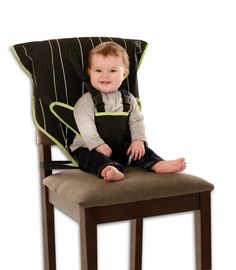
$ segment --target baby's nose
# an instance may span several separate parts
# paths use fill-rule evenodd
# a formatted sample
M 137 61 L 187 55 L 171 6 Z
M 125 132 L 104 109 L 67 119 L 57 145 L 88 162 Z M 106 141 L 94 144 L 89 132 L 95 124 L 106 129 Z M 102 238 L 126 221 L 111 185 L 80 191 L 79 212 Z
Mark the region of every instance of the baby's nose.
M 103 78 L 105 78 L 109 77 L 109 73 L 105 71 L 103 72 L 101 73 L 103 74 L 101 74 Z

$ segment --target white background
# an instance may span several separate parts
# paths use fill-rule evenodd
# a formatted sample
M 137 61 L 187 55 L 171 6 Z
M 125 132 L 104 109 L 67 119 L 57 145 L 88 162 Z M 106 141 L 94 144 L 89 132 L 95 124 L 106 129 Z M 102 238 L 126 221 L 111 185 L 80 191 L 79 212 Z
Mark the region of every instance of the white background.
M 235 193 L 235 169 L 236 137 L 235 124 L 236 110 L 234 93 L 236 89 L 236 10 L 234 1 L 185 0 L 173 1 L 110 1 L 106 0 L 94 1 L 36 1 L 22 0 L 1 2 L 0 13 L 1 36 L 0 47 L 0 74 L 1 99 L 0 103 L 1 131 L 0 239 L 0 269 L 5 270 L 43 270 L 40 210 L 40 192 L 38 168 L 38 155 L 35 139 L 35 131 L 31 111 L 31 84 L 29 78 L 21 69 L 9 49 L 11 45 L 28 41 L 80 36 L 107 36 L 144 39 L 150 43 L 139 72 L 140 95 L 142 100 L 148 138 L 151 146 L 164 158 L 170 159 L 182 156 L 187 159 L 188 165 L 186 172 L 205 178 L 216 186 L 212 196 L 212 223 L 213 269 L 218 270 L 236 269 L 235 252 L 234 247 L 236 240 L 236 222 L 234 218 L 236 202 Z M 193 270 L 194 268 L 193 214 L 188 213 L 146 219 L 144 225 L 143 270 Z M 99 256 L 99 270 L 128 270 L 129 248 L 129 222 L 121 222 L 114 224 L 98 225 Z M 79 270 L 80 266 L 79 225 L 59 212 L 56 212 L 56 229 L 58 264 L 58 270 Z

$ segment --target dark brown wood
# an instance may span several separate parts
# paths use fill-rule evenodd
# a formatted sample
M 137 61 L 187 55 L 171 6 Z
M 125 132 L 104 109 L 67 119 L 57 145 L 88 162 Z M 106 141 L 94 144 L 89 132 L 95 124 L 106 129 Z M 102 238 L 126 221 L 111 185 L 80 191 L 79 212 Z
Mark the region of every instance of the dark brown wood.
M 96 270 L 98 269 L 97 262 L 97 224 L 92 213 L 89 209 L 81 207 L 80 208 L 80 227 L 81 249 L 81 258 L 82 270 Z
M 97 223 L 103 223 L 116 221 L 129 220 L 139 218 L 149 217 L 159 215 L 174 213 L 187 211 L 191 211 L 199 209 L 199 197 L 198 193 L 194 193 L 196 194 L 185 195 L 167 198 L 162 198 L 150 200 L 134 202 L 122 204 L 114 205 L 107 206 L 95 207 L 90 208 L 93 213 L 94 217 L 96 217 Z
M 39 145 L 39 152 L 40 164 L 44 162 L 50 162 L 52 160 L 51 155 L 51 146 L 49 145 Z M 44 168 L 40 167 L 40 173 L 41 181 L 42 183 L 43 179 L 52 174 L 52 170 L 51 169 L 45 170 Z
M 204 192 L 199 194 L 199 200 L 200 208 L 199 210 L 195 212 L 195 224 L 196 244 L 196 269 L 199 270 L 207 270 L 212 269 L 211 254 L 211 211 L 210 192 Z
M 41 179 L 40 183 L 41 187 L 42 212 L 43 226 L 43 233 L 44 255 L 44 269 L 47 270 L 56 270 L 56 265 L 55 242 L 55 235 L 54 214 L 54 206 L 50 203 L 49 202 L 48 190 L 47 188 L 42 182 L 43 179 L 48 176 L 51 175 L 52 171 L 50 170 L 45 170 L 42 168 L 40 168 L 40 173 Z M 51 147 L 47 145 L 39 145 L 40 162 L 45 161 L 50 161 L 51 159 Z
M 42 186 L 42 206 L 43 226 L 43 233 L 44 253 L 44 260 L 45 270 L 56 270 L 56 263 L 55 244 L 55 239 L 54 218 L 54 209 L 53 205 L 48 202 L 48 193 L 47 189 L 43 184 Z
M 50 140 L 48 136 L 46 136 L 43 132 L 38 129 L 36 131 L 37 135 L 36 133 L 36 138 L 37 144 L 48 145 L 54 145 L 55 143 L 51 140 Z
M 142 251 L 143 231 L 143 220 L 144 219 L 141 218 L 137 219 L 131 220 L 131 230 L 130 234 L 131 238 L 130 243 L 130 270 L 141 270 L 142 268 Z
M 207 270 L 211 269 L 211 220 L 210 197 L 210 192 L 196 193 L 166 198 L 162 198 L 114 205 L 86 208 L 66 200 L 44 186 L 42 182 L 44 178 L 52 174 L 52 170 L 48 169 L 40 168 L 41 181 L 42 201 L 43 232 L 44 244 L 44 254 L 45 270 L 56 270 L 55 238 L 54 217 L 54 206 L 73 218 L 80 223 L 81 251 L 81 256 L 82 270 L 98 270 L 97 259 L 97 224 L 111 222 L 126 220 L 131 220 L 130 268 L 130 270 L 142 270 L 142 249 L 143 227 L 143 218 L 160 215 L 189 211 L 195 211 L 196 245 L 196 260 L 197 270 Z M 45 135 L 39 132 L 39 144 L 40 162 L 51 162 L 51 148 L 52 142 L 44 140 Z

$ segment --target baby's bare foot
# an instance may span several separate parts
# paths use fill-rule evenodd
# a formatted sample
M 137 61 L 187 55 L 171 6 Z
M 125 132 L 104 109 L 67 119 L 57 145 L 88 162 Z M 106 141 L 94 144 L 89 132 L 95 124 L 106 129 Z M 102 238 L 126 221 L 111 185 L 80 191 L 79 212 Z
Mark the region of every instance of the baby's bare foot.
M 118 181 L 123 180 L 125 176 L 124 175 L 123 173 L 119 171 L 116 167 L 108 165 L 109 166 L 107 166 L 102 170 L 101 175 L 104 179 L 104 180 L 109 181 Z
M 158 162 L 154 165 L 153 165 L 151 169 L 157 173 L 175 173 L 183 171 L 186 167 L 186 163 L 184 158 L 178 158 L 180 159 L 172 160 L 162 161 Z

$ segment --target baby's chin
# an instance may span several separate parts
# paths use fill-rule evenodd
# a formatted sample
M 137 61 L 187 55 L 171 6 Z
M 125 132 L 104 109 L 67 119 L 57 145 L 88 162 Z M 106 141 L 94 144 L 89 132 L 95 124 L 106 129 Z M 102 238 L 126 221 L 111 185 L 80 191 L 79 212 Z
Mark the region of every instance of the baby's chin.
M 118 91 L 118 89 L 107 89 L 99 88 L 101 89 L 96 89 L 103 93 L 110 93 Z

